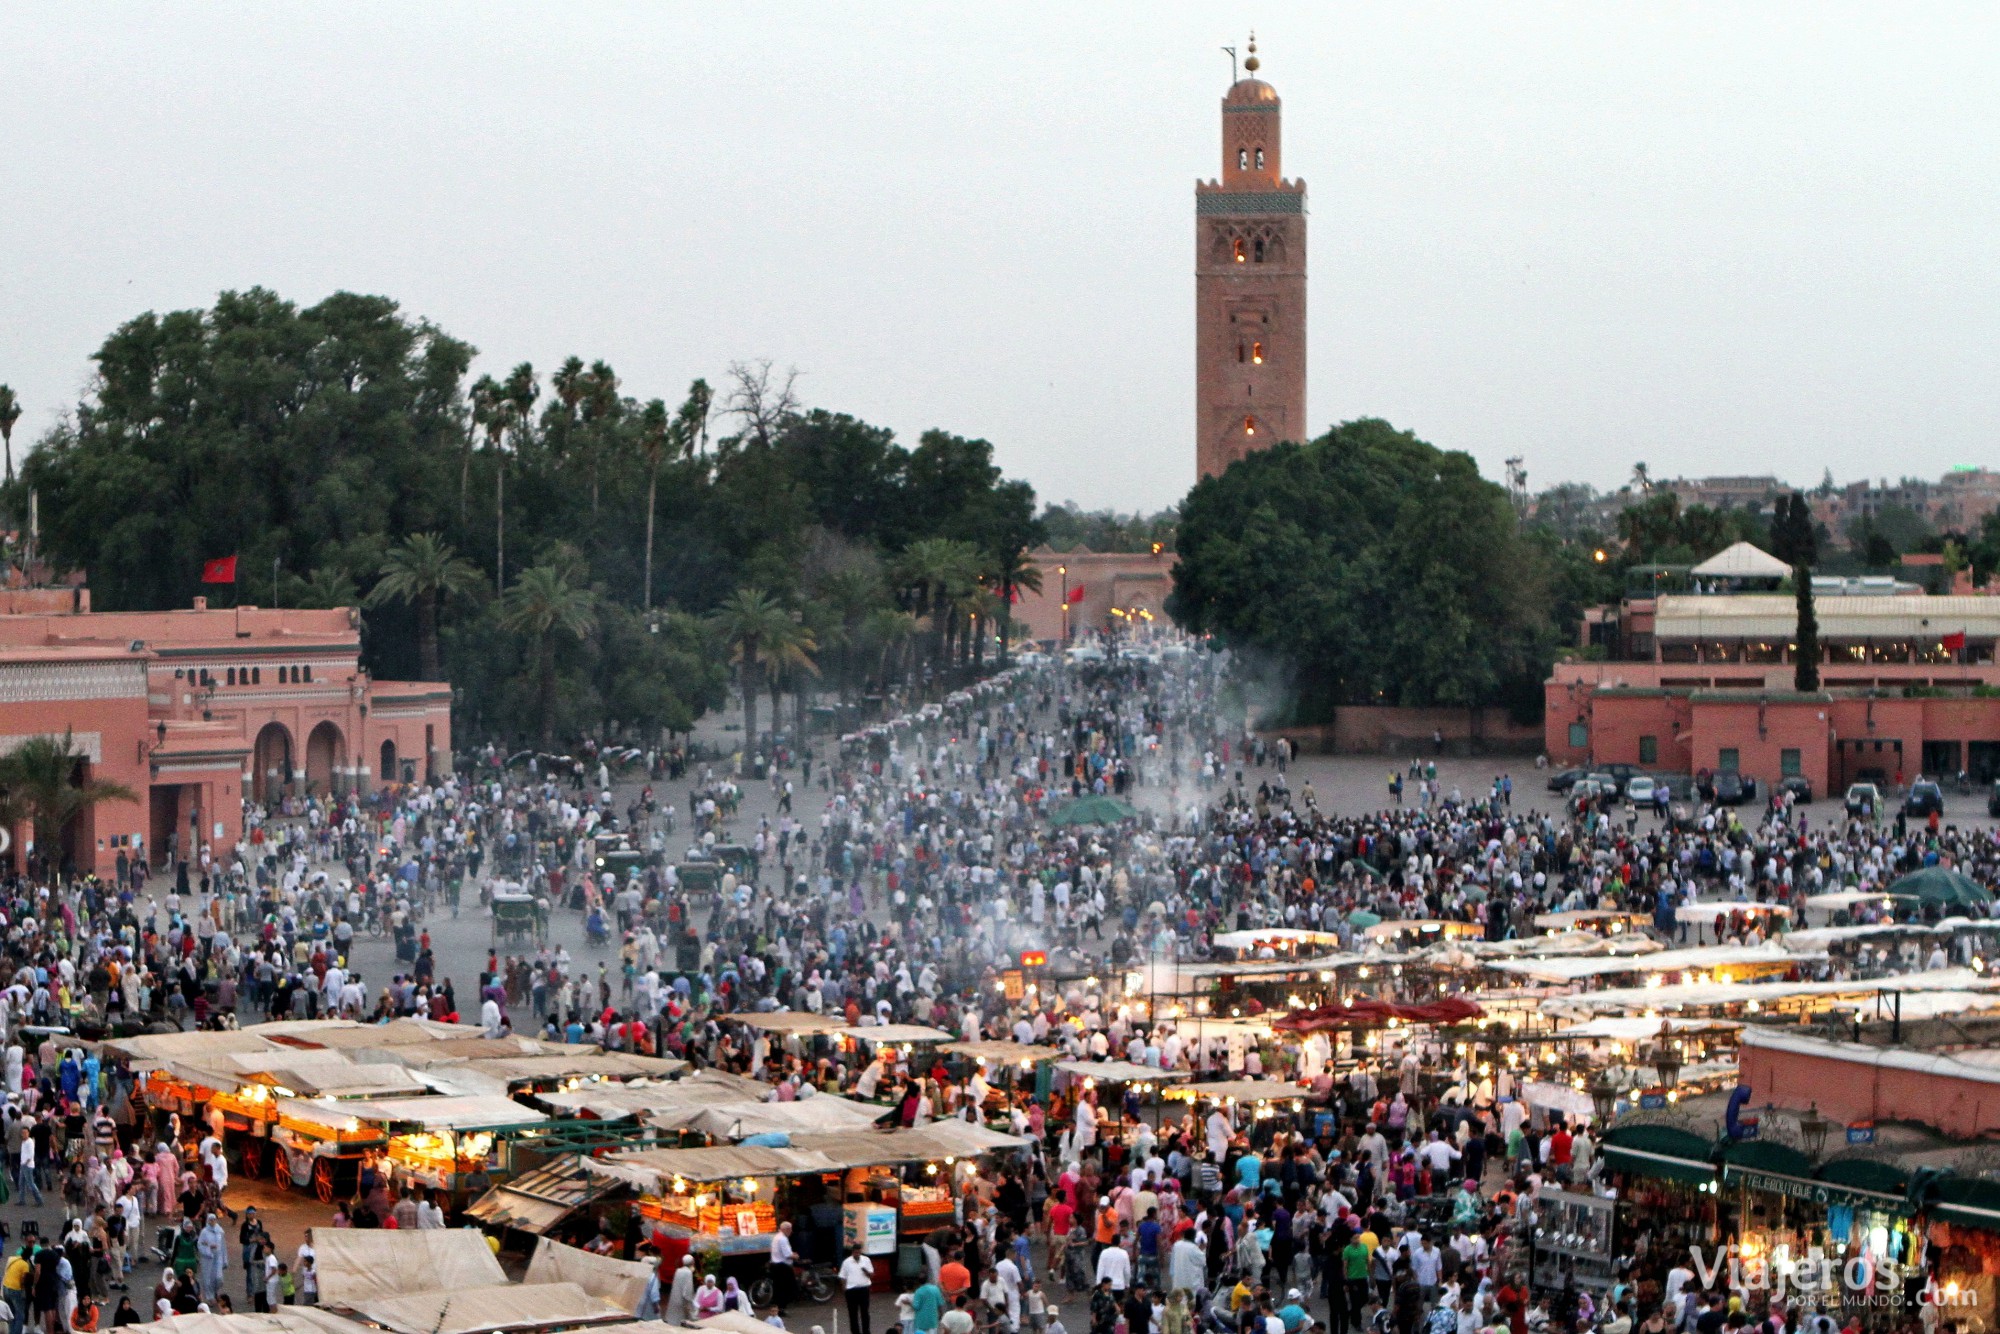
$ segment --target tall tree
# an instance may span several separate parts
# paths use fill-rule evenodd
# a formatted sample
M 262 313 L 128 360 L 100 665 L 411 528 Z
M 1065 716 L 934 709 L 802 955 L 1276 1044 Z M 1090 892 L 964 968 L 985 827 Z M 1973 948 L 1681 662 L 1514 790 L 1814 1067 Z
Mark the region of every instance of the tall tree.
M 612 433 L 623 406 L 619 396 L 620 380 L 608 364 L 600 360 L 593 362 L 582 381 L 581 411 L 585 432 L 584 446 L 588 471 L 592 520 L 598 516 L 601 470 L 613 446 Z
M 756 699 L 768 672 L 793 668 L 816 672 L 812 657 L 818 646 L 811 634 L 780 601 L 761 588 L 744 587 L 737 590 L 709 615 L 709 624 L 714 633 L 729 647 L 732 660 L 739 665 L 744 709 L 745 755 L 757 753 Z
M 468 517 L 471 462 L 476 440 L 502 410 L 500 385 L 489 375 L 481 375 L 468 392 L 468 415 L 461 460 L 459 491 L 460 525 L 464 525 Z
M 511 371 L 502 387 L 501 402 L 489 430 L 489 446 L 495 457 L 496 503 L 496 591 L 505 591 L 505 480 L 507 460 L 504 437 L 511 432 L 515 437 L 515 454 L 519 453 L 524 437 L 531 428 L 532 410 L 541 390 L 531 363 L 521 362 Z
M 139 801 L 137 795 L 123 785 L 85 775 L 88 757 L 77 747 L 71 734 L 61 736 L 41 735 L 30 737 L 0 761 L 0 787 L 4 787 L 9 803 L 34 826 L 36 859 L 51 870 L 61 866 L 61 838 L 78 817 L 101 803 Z
M 12 482 L 14 475 L 11 452 L 11 434 L 22 410 L 15 393 L 10 386 L 0 383 L 0 443 L 5 447 L 5 481 Z
M 379 606 L 391 601 L 413 606 L 416 614 L 420 669 L 425 681 L 444 680 L 438 649 L 439 606 L 446 597 L 472 595 L 484 586 L 483 574 L 435 533 L 417 533 L 390 550 L 379 568 L 381 577 L 367 599 L 367 606 Z
M 1772 526 L 1773 554 L 1792 567 L 1796 611 L 1795 654 L 1795 689 L 1801 692 L 1818 691 L 1820 684 L 1820 649 L 1811 570 L 1817 559 L 1817 534 L 1809 503 L 1803 494 L 1794 492 L 1779 496 Z
M 1025 547 L 1016 547 L 996 555 L 990 571 L 998 593 L 999 645 L 999 665 L 1004 671 L 1009 661 L 1012 620 L 1011 608 L 1021 590 L 1041 594 L 1043 585 L 1039 566 L 1029 557 Z
M 537 669 L 538 739 L 544 750 L 551 746 L 556 708 L 556 640 L 559 633 L 581 642 L 596 630 L 595 599 L 584 584 L 580 560 L 561 555 L 527 568 L 502 597 L 498 611 L 501 628 L 526 637 L 534 647 Z

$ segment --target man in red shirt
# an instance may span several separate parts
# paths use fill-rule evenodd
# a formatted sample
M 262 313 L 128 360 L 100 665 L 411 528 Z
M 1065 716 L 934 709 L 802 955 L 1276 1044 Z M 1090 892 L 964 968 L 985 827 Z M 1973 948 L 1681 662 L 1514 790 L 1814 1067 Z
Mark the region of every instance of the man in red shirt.
M 1550 1134 L 1548 1160 L 1552 1175 L 1558 1181 L 1568 1183 L 1572 1160 L 1573 1138 L 1566 1125 L 1559 1123 Z

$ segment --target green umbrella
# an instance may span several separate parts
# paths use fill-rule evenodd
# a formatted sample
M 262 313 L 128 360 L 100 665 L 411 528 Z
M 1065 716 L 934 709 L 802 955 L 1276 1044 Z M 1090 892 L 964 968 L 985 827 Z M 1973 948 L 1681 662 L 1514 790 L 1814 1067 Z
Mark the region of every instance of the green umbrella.
M 1114 824 L 1137 816 L 1137 810 L 1121 801 L 1108 795 L 1087 795 L 1064 804 L 1050 815 L 1049 820 L 1052 825 L 1061 826 Z
M 1945 905 L 1983 906 L 1992 902 L 1992 892 L 1963 873 L 1940 866 L 1929 866 L 1902 877 L 1888 886 L 1888 894 L 1919 898 L 1926 903 Z
M 1380 923 L 1384 919 L 1378 914 L 1364 910 L 1355 910 L 1347 913 L 1346 920 L 1349 926 L 1357 930 L 1362 930 Z

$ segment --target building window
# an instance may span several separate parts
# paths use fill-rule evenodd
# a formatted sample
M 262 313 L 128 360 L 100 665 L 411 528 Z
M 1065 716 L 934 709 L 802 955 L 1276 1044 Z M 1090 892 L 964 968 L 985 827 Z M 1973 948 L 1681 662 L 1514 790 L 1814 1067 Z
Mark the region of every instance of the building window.
M 1658 764 L 1658 746 L 1657 735 L 1642 735 L 1639 739 L 1638 755 L 1640 764 L 1651 765 Z
M 252 684 L 261 684 L 261 667 L 252 667 L 250 670 Z
M 1248 151 L 1239 147 L 1238 160 L 1238 164 L 1239 170 L 1247 169 L 1248 165 Z
M 1800 776 L 1802 772 L 1801 757 L 1801 750 L 1797 748 L 1783 748 L 1780 753 L 1781 767 L 1781 776 L 1789 778 Z
M 1739 750 L 1735 748 L 1720 748 L 1718 755 L 1718 770 L 1725 772 L 1734 772 L 1738 770 L 1740 761 Z
M 1583 722 L 1574 722 L 1568 726 L 1568 744 L 1573 749 L 1582 749 L 1587 747 L 1589 739 L 1589 729 L 1587 724 Z
M 227 669 L 226 676 L 226 683 L 231 686 L 237 685 L 237 671 L 234 667 Z
M 1257 433 L 1253 417 L 1245 416 L 1243 427 L 1246 436 L 1253 436 Z
M 1265 154 L 1263 149 L 1260 147 L 1255 150 L 1255 163 L 1257 168 L 1261 170 L 1265 165 Z
M 1242 263 L 1246 261 L 1246 248 L 1242 238 L 1236 238 L 1233 242 L 1233 254 L 1235 262 Z
M 1254 341 L 1251 346 L 1251 361 L 1255 364 L 1263 365 L 1264 357 L 1264 344 L 1260 341 Z
M 310 665 L 308 664 L 301 668 L 304 683 L 311 683 L 312 679 L 312 675 Z
M 1239 364 L 1246 360 L 1246 352 L 1245 345 L 1239 341 L 1238 348 L 1238 356 Z
M 1260 263 L 1264 262 L 1264 241 L 1260 238 L 1254 242 L 1254 262 Z

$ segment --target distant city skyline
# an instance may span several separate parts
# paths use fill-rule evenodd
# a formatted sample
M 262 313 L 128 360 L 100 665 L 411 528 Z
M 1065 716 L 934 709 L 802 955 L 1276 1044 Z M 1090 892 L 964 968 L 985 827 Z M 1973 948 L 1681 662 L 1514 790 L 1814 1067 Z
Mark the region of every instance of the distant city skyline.
M 690 380 L 757 357 L 800 368 L 804 400 L 890 427 L 908 444 L 929 427 L 993 440 L 1000 464 L 1050 502 L 1148 512 L 1177 501 L 1194 479 L 1192 182 L 1216 174 L 1216 112 L 1250 28 L 1285 103 L 1286 172 L 1310 183 L 1314 243 L 1307 418 L 1312 430 L 1373 415 L 1476 458 L 1489 478 L 1521 456 L 1533 491 L 1566 479 L 1614 490 L 1641 459 L 1663 476 L 1765 471 L 1792 478 L 1938 474 L 1989 458 L 2000 401 L 2000 305 L 1991 253 L 2000 169 L 2000 13 L 1981 7 L 1699 3 L 1656 10 L 1547 1 L 1491 12 L 1449 3 L 1239 10 L 1112 3 L 1086 12 L 775 5 L 724 11 L 452 4 L 11 7 L 0 20 L 15 65 L 0 89 L 16 185 L 0 218 L 0 378 L 21 393 L 20 450 L 77 400 L 103 336 L 140 312 L 209 306 L 220 290 L 264 285 L 303 305 L 341 289 L 384 294 L 482 349 L 475 372 L 603 357 L 637 395 L 676 398 Z

